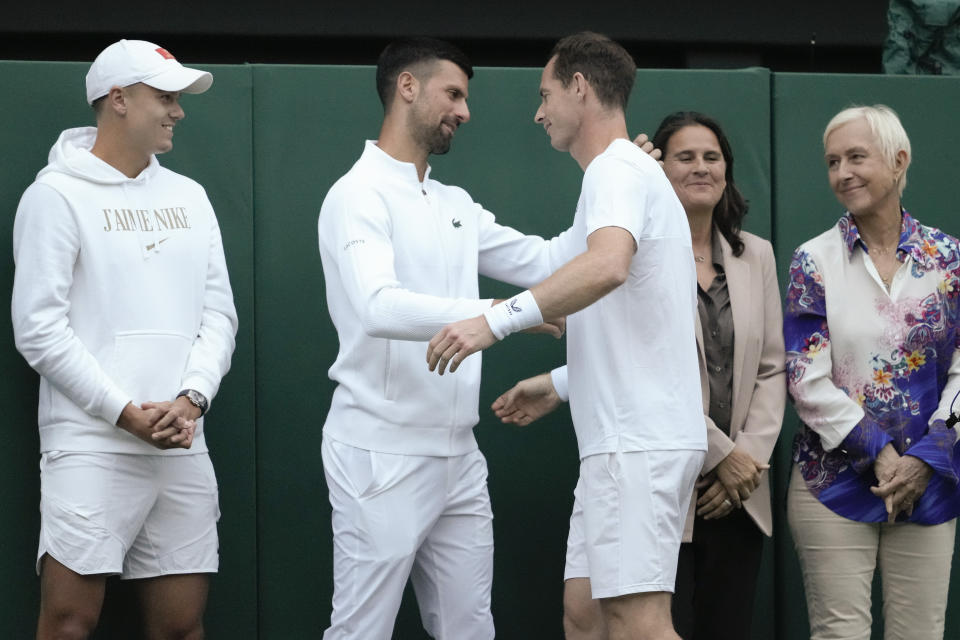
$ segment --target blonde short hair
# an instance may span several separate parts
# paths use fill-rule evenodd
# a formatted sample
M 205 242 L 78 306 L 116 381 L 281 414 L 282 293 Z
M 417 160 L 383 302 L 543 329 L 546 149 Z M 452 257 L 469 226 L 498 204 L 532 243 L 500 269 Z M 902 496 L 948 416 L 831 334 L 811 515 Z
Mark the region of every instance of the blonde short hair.
M 823 136 L 823 144 L 825 149 L 827 140 L 830 134 L 843 125 L 859 119 L 865 120 L 874 136 L 877 145 L 889 168 L 893 169 L 896 165 L 896 156 L 900 150 L 906 151 L 907 157 L 902 173 L 898 176 L 897 185 L 901 196 L 905 188 L 907 181 L 906 174 L 912 158 L 910 141 L 896 112 L 888 106 L 878 104 L 871 106 L 852 106 L 841 111 L 832 118 L 826 127 Z

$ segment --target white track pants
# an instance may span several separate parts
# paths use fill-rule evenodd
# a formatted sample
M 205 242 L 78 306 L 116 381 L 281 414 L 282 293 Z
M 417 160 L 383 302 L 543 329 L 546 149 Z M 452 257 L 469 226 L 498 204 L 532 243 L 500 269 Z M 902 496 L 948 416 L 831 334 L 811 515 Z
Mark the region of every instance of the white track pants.
M 456 457 L 437 457 L 388 454 L 355 448 L 324 437 L 322 453 L 331 504 L 334 541 L 334 593 L 330 627 L 324 632 L 324 640 L 390 640 L 406 581 L 411 578 L 426 631 L 437 640 L 490 640 L 495 636 L 490 604 L 493 564 L 492 514 L 487 486 L 487 461 L 478 450 Z

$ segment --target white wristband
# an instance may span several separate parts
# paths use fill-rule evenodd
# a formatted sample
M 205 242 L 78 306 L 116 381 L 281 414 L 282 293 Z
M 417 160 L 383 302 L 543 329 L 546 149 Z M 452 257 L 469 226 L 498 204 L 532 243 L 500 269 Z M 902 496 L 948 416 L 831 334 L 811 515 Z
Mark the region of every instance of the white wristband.
M 553 369 L 550 373 L 552 383 L 555 391 L 560 399 L 565 402 L 569 402 L 568 379 L 568 370 L 566 364 L 564 366 Z
M 484 315 L 492 332 L 497 339 L 501 340 L 512 333 L 542 324 L 543 320 L 540 310 L 531 292 L 527 290 L 518 295 L 493 306 L 484 311 Z

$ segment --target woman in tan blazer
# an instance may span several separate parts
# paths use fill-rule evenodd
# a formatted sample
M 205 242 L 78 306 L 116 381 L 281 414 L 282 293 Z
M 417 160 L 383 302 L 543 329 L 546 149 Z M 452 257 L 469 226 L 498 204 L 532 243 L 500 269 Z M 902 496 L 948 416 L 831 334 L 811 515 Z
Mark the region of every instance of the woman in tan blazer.
M 781 304 L 771 243 L 739 229 L 747 207 L 733 180 L 733 155 L 725 135 L 715 120 L 695 112 L 678 112 L 665 118 L 647 149 L 657 158 L 662 150 L 663 167 L 688 215 L 698 276 L 697 342 L 700 357 L 701 389 L 709 447 L 695 499 L 691 501 L 679 562 L 673 613 L 675 627 L 684 640 L 749 640 L 754 596 L 764 536 L 772 533 L 768 463 L 781 428 L 786 394 Z M 494 402 L 495 413 L 505 422 L 525 425 L 557 407 L 561 400 L 548 373 L 520 382 Z
M 654 135 L 652 144 L 662 151 L 663 167 L 688 215 L 698 279 L 697 343 L 701 364 L 701 390 L 708 436 L 708 451 L 685 527 L 690 541 L 681 546 L 673 608 L 676 629 L 685 640 L 748 640 L 764 535 L 772 535 L 768 463 L 781 428 L 786 394 L 782 312 L 772 245 L 767 241 L 740 229 L 747 204 L 734 183 L 732 150 L 718 122 L 698 112 L 677 112 L 666 117 Z

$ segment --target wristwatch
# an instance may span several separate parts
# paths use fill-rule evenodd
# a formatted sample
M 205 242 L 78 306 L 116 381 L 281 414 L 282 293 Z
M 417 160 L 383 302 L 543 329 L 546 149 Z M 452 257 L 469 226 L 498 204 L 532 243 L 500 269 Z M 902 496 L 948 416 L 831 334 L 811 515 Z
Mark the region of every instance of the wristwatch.
M 203 394 L 193 389 L 184 389 L 178 393 L 176 397 L 186 397 L 191 404 L 200 409 L 201 413 L 201 417 L 205 414 L 209 406 L 209 401 Z

